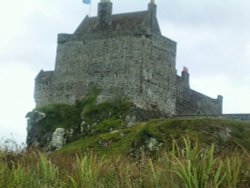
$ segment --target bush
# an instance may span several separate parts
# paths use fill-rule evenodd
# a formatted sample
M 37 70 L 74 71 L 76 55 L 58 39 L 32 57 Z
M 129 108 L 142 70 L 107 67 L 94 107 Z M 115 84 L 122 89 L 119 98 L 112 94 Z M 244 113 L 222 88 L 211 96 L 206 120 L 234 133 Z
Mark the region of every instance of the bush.
M 52 131 L 52 132 L 57 128 L 63 128 L 67 129 L 76 127 L 77 125 L 78 127 L 81 121 L 79 108 L 78 110 L 75 105 L 59 104 L 55 104 L 53 105 L 49 105 L 41 108 L 35 109 L 42 112 L 46 114 L 46 116 L 40 123 L 44 130 L 44 131 L 48 132 Z

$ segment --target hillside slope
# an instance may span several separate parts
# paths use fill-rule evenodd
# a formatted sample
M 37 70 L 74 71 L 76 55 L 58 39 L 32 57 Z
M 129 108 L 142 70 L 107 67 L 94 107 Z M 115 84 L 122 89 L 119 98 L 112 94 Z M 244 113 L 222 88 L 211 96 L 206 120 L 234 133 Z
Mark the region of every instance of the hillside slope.
M 152 154 L 156 153 L 161 150 L 172 150 L 172 142 L 174 138 L 181 147 L 183 141 L 183 137 L 187 137 L 192 141 L 198 140 L 202 148 L 207 149 L 213 142 L 215 145 L 215 154 L 232 152 L 238 150 L 245 150 L 250 151 L 250 122 L 246 122 L 221 119 L 214 119 L 203 118 L 199 119 L 158 119 L 135 124 L 134 127 L 115 130 L 111 132 L 85 136 L 78 140 L 65 145 L 62 149 L 55 152 L 56 153 L 84 153 L 94 151 L 95 153 L 111 155 L 126 155 L 138 157 L 140 150 Z
M 27 141 L 28 147 L 39 147 L 45 150 L 50 151 L 60 148 L 63 144 L 65 146 L 60 150 L 55 153 L 65 152 L 70 153 L 83 153 L 93 151 L 100 154 L 117 155 L 128 155 L 137 157 L 141 151 L 147 152 L 151 154 L 158 153 L 158 151 L 171 149 L 173 139 L 181 146 L 183 141 L 182 137 L 189 137 L 192 142 L 198 140 L 204 149 L 212 144 L 215 144 L 215 153 L 233 151 L 238 149 L 250 151 L 250 121 L 244 121 L 230 120 L 219 118 L 187 118 L 178 119 L 169 117 L 165 119 L 151 119 L 162 115 L 156 111 L 142 111 L 137 109 L 124 98 L 117 98 L 102 102 L 98 101 L 98 90 L 94 90 L 85 101 L 80 101 L 73 105 L 60 104 L 56 105 L 51 105 L 36 109 L 27 114 L 28 119 L 28 134 Z M 59 146 L 53 143 L 55 140 L 61 142 Z M 55 132 L 59 130 L 59 135 Z

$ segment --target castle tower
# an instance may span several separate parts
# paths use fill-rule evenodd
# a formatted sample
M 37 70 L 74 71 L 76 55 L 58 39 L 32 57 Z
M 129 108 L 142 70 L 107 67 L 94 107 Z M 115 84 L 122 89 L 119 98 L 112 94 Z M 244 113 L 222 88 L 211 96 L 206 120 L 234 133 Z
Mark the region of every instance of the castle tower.
M 101 1 L 98 5 L 98 13 L 99 27 L 104 29 L 105 28 L 109 26 L 110 24 L 111 26 L 112 8 L 112 4 L 111 0 L 101 0 Z
M 212 99 L 190 89 L 189 86 L 189 75 L 188 71 L 185 67 L 181 76 L 176 75 L 176 43 L 162 35 L 160 29 L 157 19 L 157 6 L 153 0 L 150 0 L 147 10 L 129 13 L 116 14 L 112 14 L 112 4 L 111 0 L 101 0 L 98 6 L 97 16 L 93 17 L 86 16 L 77 28 L 72 34 L 58 34 L 55 71 L 41 71 L 36 78 L 35 91 L 35 96 L 36 106 L 39 107 L 51 104 L 74 104 L 76 100 L 80 100 L 85 98 L 93 87 L 101 89 L 100 98 L 104 100 L 114 97 L 126 96 L 134 105 L 140 109 L 147 110 L 155 110 L 169 115 L 178 114 L 204 114 L 221 113 L 222 98 Z
M 40 99 L 36 106 L 40 106 L 50 103 L 63 103 L 72 104 L 76 100 L 85 98 L 91 88 L 95 86 L 101 90 L 101 95 L 104 100 L 116 96 L 125 96 L 129 98 L 131 102 L 141 109 L 152 109 L 160 111 L 167 114 L 173 114 L 175 111 L 175 66 L 176 44 L 175 42 L 161 35 L 156 15 L 156 6 L 153 0 L 150 2 L 147 10 L 129 13 L 116 14 L 112 14 L 112 4 L 110 0 L 101 0 L 98 6 L 98 12 L 96 17 L 90 17 L 86 16 L 73 34 L 59 34 L 58 39 L 56 63 L 55 70 L 51 81 L 52 85 L 51 89 L 44 92 L 50 92 L 44 97 L 38 95 Z

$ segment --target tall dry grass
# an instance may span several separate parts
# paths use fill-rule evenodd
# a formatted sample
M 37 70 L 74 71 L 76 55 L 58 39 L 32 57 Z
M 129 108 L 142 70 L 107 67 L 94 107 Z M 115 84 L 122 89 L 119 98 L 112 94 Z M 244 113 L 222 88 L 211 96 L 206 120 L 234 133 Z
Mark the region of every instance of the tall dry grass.
M 29 188 L 40 187 L 90 187 L 120 187 L 129 188 L 142 187 L 149 188 L 153 187 L 160 188 L 162 187 L 167 188 L 227 188 L 246 188 L 250 187 L 250 160 L 249 155 L 245 152 L 239 153 L 235 152 L 229 155 L 215 155 L 215 147 L 213 144 L 208 148 L 202 148 L 198 141 L 192 143 L 188 138 L 184 138 L 184 145 L 180 146 L 173 140 L 172 151 L 161 153 L 157 158 L 151 158 L 142 153 L 139 160 L 132 159 L 125 156 L 121 156 L 116 158 L 111 158 L 107 156 L 98 156 L 93 153 L 82 155 L 65 155 L 58 158 L 54 158 L 47 154 L 34 150 L 30 151 L 0 150 L 0 187 L 21 187 Z

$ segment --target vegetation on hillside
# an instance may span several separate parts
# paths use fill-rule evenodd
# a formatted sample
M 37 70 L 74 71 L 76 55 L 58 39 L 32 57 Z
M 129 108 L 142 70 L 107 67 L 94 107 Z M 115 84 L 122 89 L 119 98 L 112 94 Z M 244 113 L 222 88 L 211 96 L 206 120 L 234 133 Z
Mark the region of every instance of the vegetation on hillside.
M 226 188 L 230 187 L 235 188 L 245 188 L 250 187 L 250 157 L 249 153 L 243 152 L 242 153 L 234 152 L 226 156 L 222 154 L 215 155 L 215 147 L 213 143 L 205 150 L 197 140 L 193 142 L 188 138 L 182 138 L 184 146 L 179 146 L 175 140 L 172 140 L 172 146 L 170 150 L 162 152 L 154 159 L 142 153 L 140 159 L 128 159 L 124 156 L 118 156 L 114 157 L 108 156 L 98 156 L 92 152 L 81 155 L 75 154 L 57 156 L 56 158 L 50 155 L 36 151 L 14 152 L 16 151 L 5 149 L 0 151 L 0 187 L 18 187 L 22 188 L 45 187 L 94 187 L 122 187 L 126 188 L 137 187 L 196 188 Z
M 201 118 L 199 119 L 160 119 L 152 120 L 147 122 L 137 123 L 130 127 L 120 128 L 119 126 L 116 130 L 100 133 L 87 135 L 77 140 L 66 145 L 60 150 L 54 152 L 53 155 L 60 155 L 64 153 L 75 153 L 82 154 L 86 152 L 94 152 L 99 155 L 124 155 L 139 158 L 141 151 L 145 152 L 151 156 L 158 155 L 159 151 L 169 151 L 172 146 L 172 139 L 175 139 L 180 146 L 184 145 L 182 137 L 189 137 L 191 141 L 200 140 L 200 144 L 203 149 L 205 149 L 213 143 L 215 148 L 215 154 L 218 155 L 221 153 L 227 154 L 233 151 L 242 150 L 250 151 L 250 123 L 248 122 L 227 120 L 223 119 L 213 119 Z M 99 123 L 95 126 L 98 127 Z
M 0 150 L 0 187 L 91 187 L 130 187 L 209 188 L 245 188 L 250 187 L 250 125 L 248 121 L 241 121 L 211 118 L 185 119 L 153 119 L 149 121 L 136 123 L 130 113 L 130 104 L 126 98 L 109 99 L 103 102 L 98 101 L 98 90 L 94 90 L 84 101 L 80 101 L 73 105 L 62 104 L 58 105 L 51 105 L 35 109 L 46 114 L 44 118 L 33 126 L 30 131 L 39 143 L 44 139 L 46 143 L 48 139 L 43 135 L 51 135 L 56 128 L 65 128 L 67 135 L 67 143 L 63 148 L 49 153 L 45 153 L 30 148 L 25 151 L 18 151 L 5 148 Z
M 42 127 L 47 131 L 54 131 L 57 127 L 68 129 L 72 128 L 73 129 L 79 129 L 81 123 L 86 134 L 88 133 L 87 129 L 92 128 L 96 131 L 109 131 L 113 123 L 116 126 L 120 127 L 116 122 L 123 123 L 128 112 L 128 106 L 129 104 L 126 98 L 113 98 L 102 102 L 98 102 L 97 99 L 99 92 L 97 89 L 93 88 L 90 94 L 85 100 L 81 101 L 76 101 L 75 105 L 61 104 L 52 104 L 42 107 L 35 109 L 42 112 L 46 114 L 46 116 L 41 122 Z M 91 127 L 97 124 L 98 122 L 99 126 Z
M 169 150 L 173 138 L 179 142 L 183 136 L 188 135 L 192 140 L 199 139 L 204 147 L 212 143 L 215 143 L 215 153 L 219 153 L 221 150 L 226 151 L 230 151 L 242 147 L 250 152 L 250 123 L 241 121 L 221 119 L 211 118 L 187 119 L 157 119 L 144 122 L 135 123 L 130 112 L 131 105 L 126 98 L 115 98 L 100 102 L 98 100 L 99 90 L 93 89 L 89 96 L 83 101 L 79 101 L 74 105 L 58 104 L 49 105 L 41 108 L 35 109 L 46 114 L 45 118 L 41 120 L 38 124 L 34 125 L 30 131 L 30 135 L 33 135 L 35 142 L 45 142 L 49 145 L 48 141 L 56 128 L 66 128 L 67 145 L 59 152 L 73 152 L 82 153 L 88 151 L 93 151 L 100 154 L 127 154 L 132 154 L 137 156 L 138 152 L 142 149 L 147 152 L 156 153 L 161 150 Z M 48 137 L 43 136 L 48 134 Z
M 85 136 L 91 135 L 95 135 L 101 133 L 109 132 L 114 129 L 121 129 L 127 127 L 126 118 L 128 113 L 129 107 L 129 101 L 125 98 L 114 98 L 107 100 L 103 102 L 98 102 L 97 96 L 98 98 L 99 91 L 94 88 L 86 99 L 82 101 L 76 101 L 75 105 L 63 104 L 52 104 L 42 107 L 37 108 L 27 114 L 26 117 L 31 119 L 36 117 L 32 114 L 39 112 L 43 113 L 45 117 L 41 121 L 32 120 L 36 123 L 31 124 L 28 133 L 29 140 L 28 141 L 28 146 L 31 146 L 34 141 L 37 147 L 37 145 L 44 148 L 49 147 L 49 143 L 48 140 L 50 140 L 53 133 L 57 128 L 64 128 L 66 132 L 67 143 L 71 142 Z

